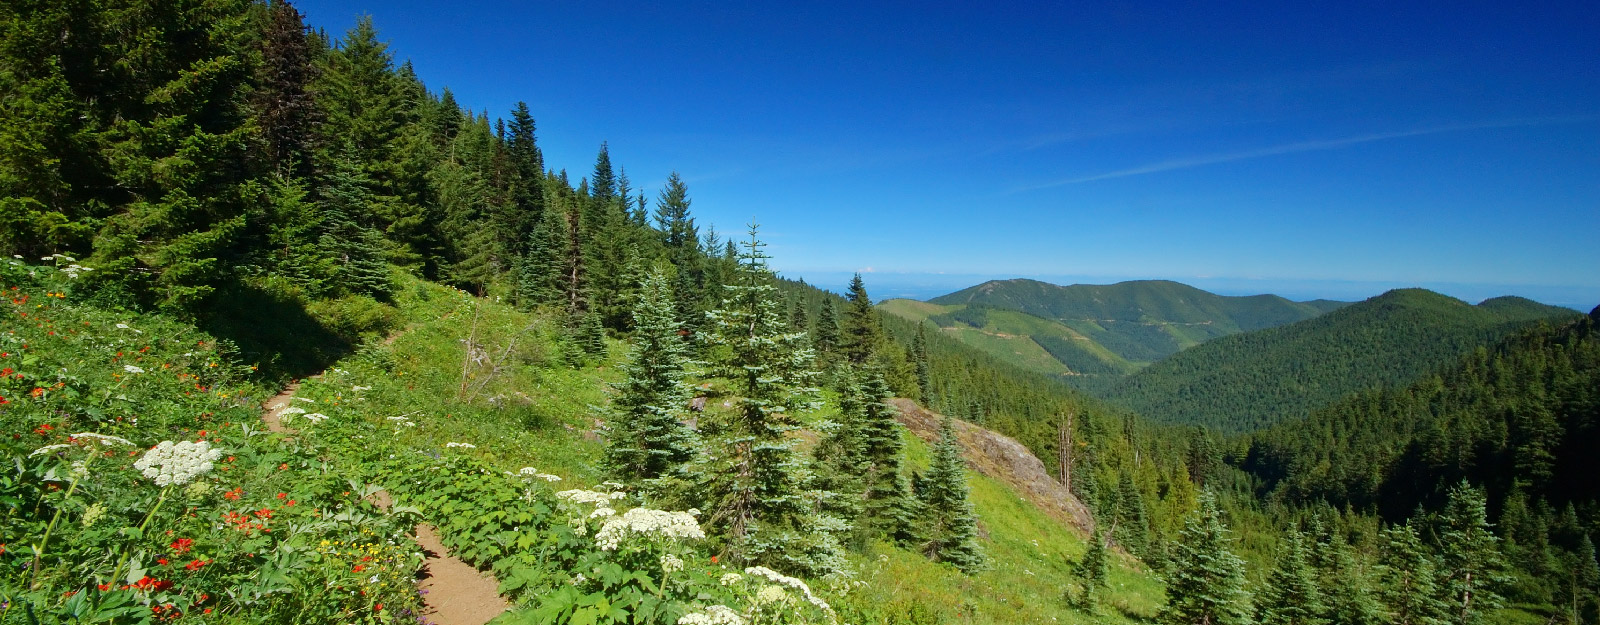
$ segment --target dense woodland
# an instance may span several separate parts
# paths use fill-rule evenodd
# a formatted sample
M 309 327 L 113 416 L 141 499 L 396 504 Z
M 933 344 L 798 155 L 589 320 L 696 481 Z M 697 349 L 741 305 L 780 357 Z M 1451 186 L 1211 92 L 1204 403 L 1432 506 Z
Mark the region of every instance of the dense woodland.
M 532 110 L 518 102 L 505 119 L 460 108 L 447 89 L 433 90 L 389 53 L 369 18 L 337 38 L 311 29 L 286 2 L 80 0 L 5 4 L 0 61 L 0 254 L 72 264 L 73 296 L 100 310 L 192 322 L 225 340 L 216 349 L 260 369 L 240 374 L 264 384 L 317 371 L 402 324 L 400 304 L 418 277 L 554 319 L 560 351 L 549 359 L 578 366 L 604 356 L 608 339 L 629 341 L 624 377 L 602 415 L 608 424 L 603 474 L 637 485 L 636 495 L 658 505 L 703 509 L 712 547 L 720 556 L 820 579 L 843 570 L 847 556 L 883 540 L 968 573 L 987 567 L 957 445 L 948 426 L 925 471 L 912 471 L 887 399 L 899 395 L 1016 438 L 1035 452 L 1095 513 L 1093 548 L 1074 566 L 1083 579 L 1076 597 L 1092 613 L 1109 549 L 1133 555 L 1168 584 L 1158 620 L 1168 623 L 1475 623 L 1511 604 L 1516 618 L 1596 623 L 1594 474 L 1596 351 L 1592 320 L 1531 330 L 1410 388 L 1410 368 L 1363 383 L 1392 385 L 1316 412 L 1309 420 L 1229 441 L 1217 435 L 1258 423 L 1196 417 L 1191 428 L 1157 424 L 967 347 L 926 324 L 878 314 L 859 275 L 840 295 L 772 275 L 755 228 L 734 239 L 694 220 L 688 186 L 671 172 L 653 198 L 639 189 L 602 142 L 593 165 L 574 175 L 542 159 Z M 1276 300 L 1236 321 L 1241 329 L 1323 309 Z M 728 404 L 687 429 L 689 399 L 701 392 Z M 1287 395 L 1251 387 L 1275 411 Z M 577 620 L 571 610 L 550 612 L 546 622 Z M 837 412 L 812 415 L 824 396 Z
M 1307 415 L 1313 410 L 1367 388 L 1403 386 L 1446 365 L 1475 348 L 1490 344 L 1539 319 L 1557 320 L 1577 317 L 1577 312 L 1513 297 L 1494 298 L 1475 306 L 1423 289 L 1403 289 L 1390 292 L 1307 321 L 1220 338 L 1180 353 L 1125 378 L 1107 391 L 1104 396 L 1154 419 L 1181 424 L 1201 424 L 1232 433 L 1249 431 Z

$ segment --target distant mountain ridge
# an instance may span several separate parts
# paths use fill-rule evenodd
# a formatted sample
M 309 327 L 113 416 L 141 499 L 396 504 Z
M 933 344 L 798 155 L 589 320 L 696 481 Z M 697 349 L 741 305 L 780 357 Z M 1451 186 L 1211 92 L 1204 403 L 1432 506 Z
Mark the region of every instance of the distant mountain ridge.
M 1202 424 L 1228 431 L 1248 431 L 1301 416 L 1350 394 L 1374 387 L 1404 385 L 1480 346 L 1487 345 L 1540 320 L 1560 321 L 1578 317 L 1578 312 L 1517 297 L 1499 297 L 1474 305 L 1424 289 L 1397 289 L 1321 316 L 1287 325 L 1220 338 L 1172 356 L 1119 381 L 1102 395 L 1152 418 L 1173 423 Z
M 1327 300 L 1296 302 L 1274 295 L 1222 296 L 1173 281 L 1133 281 L 1107 285 L 1056 285 L 1029 279 L 993 280 L 927 301 L 892 299 L 878 305 L 884 312 L 915 321 L 931 321 L 946 334 L 1001 359 L 1038 372 L 1056 375 L 1086 391 L 1104 390 L 1124 376 L 1178 351 L 1221 336 L 1303 320 L 1349 304 Z

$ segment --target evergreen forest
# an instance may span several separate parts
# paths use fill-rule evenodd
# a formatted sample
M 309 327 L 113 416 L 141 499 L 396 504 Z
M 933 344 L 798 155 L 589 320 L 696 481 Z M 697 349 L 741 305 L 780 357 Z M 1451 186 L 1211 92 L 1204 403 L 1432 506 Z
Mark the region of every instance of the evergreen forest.
M 547 163 L 532 107 L 508 101 L 504 113 L 469 109 L 390 50 L 370 15 L 342 34 L 317 29 L 287 0 L 18 0 L 0 5 L 0 453 L 0 623 L 460 623 L 543 624 L 968 623 L 1357 624 L 1600 623 L 1600 490 L 1593 450 L 1600 440 L 1600 318 L 1510 297 L 1472 305 L 1423 290 L 1399 290 L 1359 303 L 1222 297 L 1169 281 L 1075 288 L 1021 280 L 991 282 L 926 302 L 874 302 L 867 276 L 823 286 L 783 276 L 758 223 L 719 225 L 697 220 L 691 188 L 677 171 L 627 171 L 624 136 L 596 145 L 593 163 Z M 485 598 L 472 610 L 450 603 L 445 564 L 460 565 Z

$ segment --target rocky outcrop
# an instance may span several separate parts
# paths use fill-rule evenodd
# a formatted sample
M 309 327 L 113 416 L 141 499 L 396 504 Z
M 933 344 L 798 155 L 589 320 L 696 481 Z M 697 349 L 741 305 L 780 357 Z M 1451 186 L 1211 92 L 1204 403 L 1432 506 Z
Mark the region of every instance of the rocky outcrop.
M 1051 516 L 1086 533 L 1092 528 L 1093 520 L 1086 506 L 1046 471 L 1044 464 L 1030 450 L 1014 439 L 965 421 L 955 420 L 954 425 L 968 466 L 979 473 L 1007 484 L 1020 495 Z M 936 442 L 943 416 L 925 409 L 909 399 L 895 398 L 890 401 L 898 409 L 900 422 L 922 439 L 931 443 Z

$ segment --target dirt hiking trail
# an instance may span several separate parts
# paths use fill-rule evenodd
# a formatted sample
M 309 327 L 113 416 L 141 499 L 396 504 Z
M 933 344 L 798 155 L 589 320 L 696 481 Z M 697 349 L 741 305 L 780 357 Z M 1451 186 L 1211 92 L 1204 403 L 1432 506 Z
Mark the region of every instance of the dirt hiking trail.
M 498 593 L 498 582 L 490 575 L 451 555 L 441 542 L 434 526 L 424 523 L 414 529 L 415 540 L 423 550 L 425 559 L 417 575 L 417 586 L 423 593 L 424 608 L 422 616 L 435 625 L 483 625 L 511 608 Z M 290 434 L 295 432 L 282 424 L 282 413 L 292 406 L 301 381 L 297 380 L 290 383 L 278 394 L 263 404 L 262 419 L 270 432 Z M 374 503 L 386 511 L 389 507 L 390 499 L 387 492 L 381 491 L 374 497 Z M 398 333 L 385 341 L 386 346 L 398 337 Z

